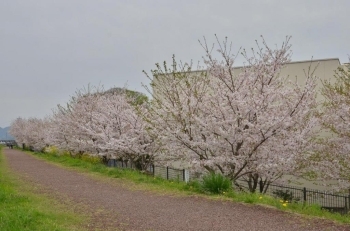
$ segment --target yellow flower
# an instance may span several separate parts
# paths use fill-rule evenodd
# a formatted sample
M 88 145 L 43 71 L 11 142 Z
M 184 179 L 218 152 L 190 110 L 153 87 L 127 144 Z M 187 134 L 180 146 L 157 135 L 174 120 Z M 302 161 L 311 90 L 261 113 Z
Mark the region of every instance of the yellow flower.
M 288 203 L 288 201 L 285 201 L 285 203 Z
M 259 199 L 262 199 L 262 196 L 260 196 Z
M 281 200 L 279 201 L 282 203 L 285 201 Z
M 285 203 L 281 204 L 285 207 L 288 205 Z

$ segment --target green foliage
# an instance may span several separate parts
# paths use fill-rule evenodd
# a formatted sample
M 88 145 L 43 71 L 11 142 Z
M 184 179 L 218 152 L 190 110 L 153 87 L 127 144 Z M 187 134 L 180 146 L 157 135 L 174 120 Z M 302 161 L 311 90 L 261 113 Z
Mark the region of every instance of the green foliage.
M 118 94 L 125 93 L 126 96 L 130 99 L 129 103 L 134 106 L 141 105 L 148 102 L 148 97 L 144 94 L 140 92 L 129 90 L 125 88 L 123 88 L 115 87 L 103 92 L 102 94 Z
M 135 106 L 137 105 L 141 105 L 148 102 L 148 98 L 145 94 L 135 91 L 130 90 L 126 90 L 126 95 L 130 98 L 134 100 L 130 103 Z
M 1 144 L 0 147 L 0 231 L 27 231 L 36 230 L 41 231 L 52 230 L 56 231 L 71 230 L 81 230 L 77 227 L 84 225 L 85 219 L 80 215 L 75 213 L 68 208 L 51 199 L 49 199 L 45 196 L 33 193 L 31 187 L 25 183 L 14 178 L 5 165 L 1 150 Z
M 229 191 L 232 187 L 231 186 L 231 181 L 227 178 L 220 174 L 211 173 L 203 177 L 202 187 L 204 191 L 210 192 L 211 193 L 218 194 Z

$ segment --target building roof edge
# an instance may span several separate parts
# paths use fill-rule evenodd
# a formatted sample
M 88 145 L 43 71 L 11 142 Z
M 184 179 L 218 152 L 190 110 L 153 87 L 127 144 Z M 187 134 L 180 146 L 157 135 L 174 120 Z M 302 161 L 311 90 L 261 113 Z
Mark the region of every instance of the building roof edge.
M 285 64 L 289 64 L 306 63 L 313 63 L 323 61 L 328 61 L 337 60 L 340 66 L 341 65 L 342 65 L 339 58 L 326 58 L 322 59 L 312 59 L 308 60 L 292 61 Z M 205 69 L 201 70 L 194 70 L 190 71 L 193 73 L 194 72 L 202 72 L 207 70 Z M 234 69 L 240 69 L 238 68 L 248 67 L 246 66 L 235 66 Z

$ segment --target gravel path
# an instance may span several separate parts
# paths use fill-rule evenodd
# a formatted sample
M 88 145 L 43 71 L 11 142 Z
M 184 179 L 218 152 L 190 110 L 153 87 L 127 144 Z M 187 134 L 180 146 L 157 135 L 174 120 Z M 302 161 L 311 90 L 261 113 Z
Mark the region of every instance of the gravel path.
M 292 214 L 260 206 L 254 206 L 222 201 L 216 201 L 194 196 L 181 196 L 161 195 L 151 192 L 131 190 L 121 185 L 111 184 L 72 170 L 65 169 L 35 158 L 20 151 L 5 148 L 3 150 L 11 170 L 18 173 L 23 178 L 35 184 L 55 197 L 69 198 L 73 206 L 82 206 L 93 214 L 93 221 L 85 226 L 87 230 L 112 228 L 112 230 L 160 230 L 164 231 L 179 230 L 185 231 L 190 230 L 278 230 L 292 231 L 301 230 L 350 230 L 349 226 L 338 225 L 326 220 L 316 219 L 308 219 Z

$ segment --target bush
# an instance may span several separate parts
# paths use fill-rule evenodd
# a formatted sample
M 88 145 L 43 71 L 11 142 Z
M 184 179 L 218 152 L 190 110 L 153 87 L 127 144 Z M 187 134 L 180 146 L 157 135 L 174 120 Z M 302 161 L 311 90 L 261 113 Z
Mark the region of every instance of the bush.
M 205 191 L 216 194 L 222 193 L 230 190 L 231 188 L 231 181 L 227 178 L 220 174 L 211 173 L 203 177 L 202 187 L 204 191 Z

